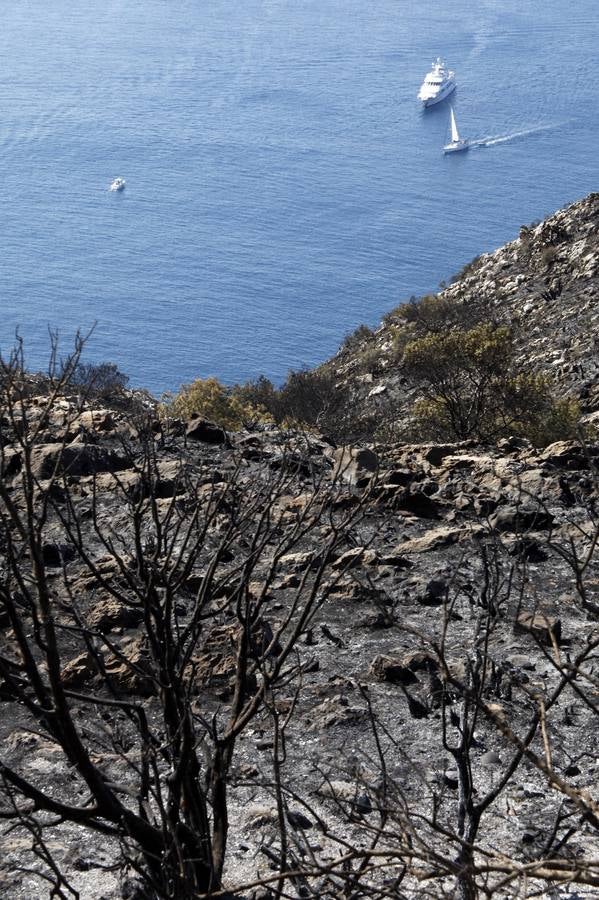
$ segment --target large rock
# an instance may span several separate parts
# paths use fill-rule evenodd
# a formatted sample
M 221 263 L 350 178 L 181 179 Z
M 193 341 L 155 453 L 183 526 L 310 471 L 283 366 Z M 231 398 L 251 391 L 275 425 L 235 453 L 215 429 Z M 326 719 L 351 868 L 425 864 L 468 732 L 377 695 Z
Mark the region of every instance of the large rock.
M 341 479 L 357 487 L 363 486 L 378 469 L 379 461 L 377 454 L 373 450 L 366 448 L 355 448 L 344 446 L 336 449 L 334 453 L 334 461 L 333 478 Z
M 121 471 L 129 467 L 130 461 L 114 451 L 92 444 L 75 443 L 64 446 L 60 443 L 53 443 L 38 446 L 33 449 L 32 456 L 32 472 L 39 481 L 51 478 L 54 473 L 76 476 L 89 476 L 104 472 L 110 472 Z
M 370 673 L 375 676 L 378 680 L 395 684 L 410 685 L 420 682 L 418 678 L 411 668 L 404 664 L 402 660 L 395 656 L 383 654 L 379 654 L 373 660 L 370 666 Z
M 347 569 L 359 566 L 375 565 L 378 561 L 378 555 L 375 550 L 361 546 L 352 548 L 343 553 L 336 559 L 332 565 L 333 568 L 342 569 Z
M 537 506 L 523 505 L 514 505 L 510 504 L 499 508 L 489 519 L 490 526 L 497 531 L 518 533 L 531 530 L 547 530 L 553 526 L 555 518 L 551 513 Z
M 187 423 L 186 434 L 188 439 L 196 440 L 206 443 L 218 445 L 227 445 L 229 442 L 227 434 L 225 430 L 216 424 L 206 420 L 201 417 L 195 417 Z
M 597 446 L 583 447 L 580 443 L 573 441 L 558 441 L 547 446 L 540 454 L 540 459 L 549 465 L 557 467 L 561 469 L 583 469 L 588 468 L 597 456 L 598 450 Z
M 137 626 L 143 620 L 143 613 L 141 608 L 125 604 L 119 601 L 114 597 L 108 597 L 95 603 L 87 621 L 90 627 L 102 633 L 106 633 L 118 627 L 129 628 Z
M 105 669 L 108 676 L 117 686 L 122 691 L 143 696 L 149 696 L 155 693 L 157 685 L 155 679 L 151 677 L 152 669 L 146 638 L 142 635 L 125 641 L 121 646 L 119 656 L 112 655 L 105 659 Z
M 484 530 L 482 526 L 474 526 L 467 529 L 458 527 L 441 527 L 432 529 L 420 536 L 409 539 L 396 546 L 395 551 L 398 554 L 426 552 L 448 546 L 470 538 L 478 537 Z

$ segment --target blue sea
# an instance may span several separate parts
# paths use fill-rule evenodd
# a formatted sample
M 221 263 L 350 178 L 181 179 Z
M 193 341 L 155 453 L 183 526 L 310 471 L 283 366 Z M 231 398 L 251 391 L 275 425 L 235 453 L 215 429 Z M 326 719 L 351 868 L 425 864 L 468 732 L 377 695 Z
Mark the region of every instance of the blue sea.
M 75 331 L 98 323 L 86 350 L 89 362 L 114 361 L 135 385 L 160 393 L 199 376 L 216 375 L 228 384 L 264 374 L 280 382 L 289 369 L 318 363 L 333 354 L 346 333 L 362 322 L 376 326 L 385 311 L 413 295 L 433 290 L 474 256 L 516 237 L 520 227 L 596 189 L 599 130 L 596 60 L 599 37 L 598 0 L 435 0 L 103 0 L 23 0 L 4 4 L 0 37 L 0 157 L 2 161 L 0 283 L 0 347 L 6 353 L 18 328 L 25 340 L 30 368 L 42 368 L 48 353 L 48 328 L 58 329 L 66 353 Z M 463 136 L 489 143 L 450 158 L 440 152 L 448 132 L 448 104 L 422 112 L 415 95 L 435 56 L 444 56 L 457 75 L 456 114 Z M 107 189 L 117 175 L 128 182 L 122 195 Z

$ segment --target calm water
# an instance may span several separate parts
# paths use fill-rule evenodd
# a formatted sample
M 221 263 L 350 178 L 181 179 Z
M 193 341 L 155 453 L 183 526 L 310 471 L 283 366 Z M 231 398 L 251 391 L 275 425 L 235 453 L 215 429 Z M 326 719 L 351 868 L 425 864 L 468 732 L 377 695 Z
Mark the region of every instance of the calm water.
M 0 47 L 0 148 L 2 161 L 0 287 L 0 344 L 6 349 L 18 325 L 28 344 L 30 365 L 41 366 L 47 351 L 47 326 L 59 327 L 66 343 L 76 328 L 99 322 L 87 356 L 117 362 L 134 383 L 160 393 L 196 376 L 214 374 L 230 383 L 263 373 L 280 380 L 289 368 L 316 363 L 334 352 L 344 334 L 362 321 L 372 324 L 400 300 L 433 289 L 473 256 L 515 237 L 519 226 L 597 188 L 596 172 L 599 123 L 595 64 L 599 35 L 597 0 L 445 0 L 243 0 L 78 0 L 23 0 L 4 5 Z M 456 116 L 467 138 L 509 138 L 461 156 L 445 157 L 439 152 L 447 133 L 447 105 L 423 113 L 414 97 L 432 58 L 441 53 L 457 72 Z M 128 180 L 123 195 L 106 191 L 115 176 Z

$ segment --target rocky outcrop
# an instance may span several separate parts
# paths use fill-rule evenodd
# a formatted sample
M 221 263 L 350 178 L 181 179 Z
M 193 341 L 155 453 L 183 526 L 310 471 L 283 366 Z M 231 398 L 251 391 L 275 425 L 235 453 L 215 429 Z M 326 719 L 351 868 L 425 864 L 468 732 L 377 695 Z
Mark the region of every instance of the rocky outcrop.
M 482 319 L 510 326 L 515 336 L 518 360 L 524 372 L 545 372 L 561 389 L 561 393 L 578 399 L 589 422 L 599 418 L 599 356 L 597 352 L 599 323 L 599 192 L 593 194 L 557 212 L 540 223 L 522 228 L 517 238 L 494 252 L 482 254 L 465 267 L 438 295 L 441 300 L 458 301 L 482 311 Z M 335 376 L 338 385 L 351 390 L 353 414 L 375 422 L 380 410 L 393 408 L 398 414 L 411 406 L 415 395 L 402 372 L 395 341 L 399 325 L 403 329 L 404 343 L 409 339 L 409 329 L 405 320 L 391 313 L 373 335 L 353 341 L 324 366 Z M 364 359 L 369 370 L 364 374 Z

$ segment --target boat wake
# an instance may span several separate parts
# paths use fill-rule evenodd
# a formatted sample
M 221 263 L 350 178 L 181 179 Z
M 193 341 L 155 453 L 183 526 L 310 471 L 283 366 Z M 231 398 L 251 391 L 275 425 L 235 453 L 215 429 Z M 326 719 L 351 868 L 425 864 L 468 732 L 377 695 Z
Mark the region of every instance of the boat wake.
M 552 123 L 554 124 L 538 126 L 512 133 L 507 135 L 493 136 L 477 140 L 470 141 L 470 147 L 486 147 L 512 141 L 525 136 L 553 129 L 559 126 L 562 123 Z

